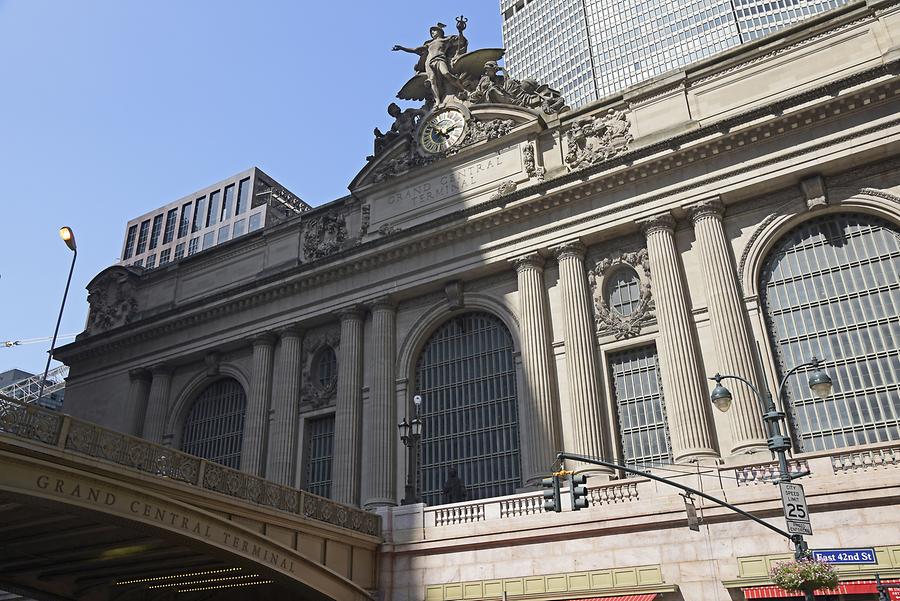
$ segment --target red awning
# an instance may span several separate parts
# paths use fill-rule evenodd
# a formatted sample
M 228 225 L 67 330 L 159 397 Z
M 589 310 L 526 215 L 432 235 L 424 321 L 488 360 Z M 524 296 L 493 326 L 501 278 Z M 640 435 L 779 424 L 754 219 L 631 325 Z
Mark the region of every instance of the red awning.
M 599 597 L 576 599 L 570 601 L 654 601 L 657 597 L 659 593 L 648 593 L 644 594 L 640 594 L 620 596 L 604 597 Z
M 826 589 L 814 591 L 816 595 L 835 595 L 872 594 L 877 593 L 875 580 L 846 581 L 833 589 Z M 788 598 L 796 598 L 803 597 L 803 593 L 787 591 L 777 586 L 758 586 L 741 589 L 747 599 Z M 891 595 L 890 599 L 900 599 L 900 589 L 888 589 Z M 882 580 L 884 584 L 900 583 L 900 579 Z

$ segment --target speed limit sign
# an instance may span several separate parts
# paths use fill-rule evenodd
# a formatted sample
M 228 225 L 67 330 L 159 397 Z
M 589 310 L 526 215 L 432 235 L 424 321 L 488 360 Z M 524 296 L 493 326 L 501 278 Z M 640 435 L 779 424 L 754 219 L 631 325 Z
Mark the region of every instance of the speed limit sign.
M 779 484 L 787 526 L 787 531 L 792 534 L 812 535 L 812 531 L 808 508 L 805 497 L 804 491 L 802 485 L 785 482 Z

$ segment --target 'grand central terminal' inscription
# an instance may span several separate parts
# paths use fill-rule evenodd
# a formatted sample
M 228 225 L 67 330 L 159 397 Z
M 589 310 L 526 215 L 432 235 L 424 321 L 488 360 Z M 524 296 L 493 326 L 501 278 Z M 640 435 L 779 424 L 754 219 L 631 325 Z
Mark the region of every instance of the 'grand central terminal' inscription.
M 519 145 L 511 145 L 478 159 L 451 169 L 447 169 L 429 178 L 393 190 L 372 200 L 372 218 L 373 230 L 379 223 L 399 218 L 403 221 L 412 220 L 415 216 L 406 214 L 424 209 L 431 211 L 447 206 L 453 209 L 464 208 L 451 201 L 447 201 L 468 192 L 476 193 L 483 188 L 485 196 L 493 194 L 496 183 L 522 174 L 522 179 L 528 179 L 524 173 Z

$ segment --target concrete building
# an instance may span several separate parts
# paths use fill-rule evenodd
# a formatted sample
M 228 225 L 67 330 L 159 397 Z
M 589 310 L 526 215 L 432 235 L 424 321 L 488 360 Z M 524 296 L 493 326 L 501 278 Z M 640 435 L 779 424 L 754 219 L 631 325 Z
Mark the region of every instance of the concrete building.
M 531 75 L 562 91 L 573 107 L 579 107 L 747 42 L 751 42 L 771 33 L 845 4 L 847 0 L 655 0 L 501 0 L 500 9 L 503 16 L 503 39 L 507 49 L 506 63 L 513 76 Z
M 806 387 L 807 369 L 789 378 L 784 404 L 795 449 L 790 467 L 812 472 L 802 480 L 812 516 L 812 548 L 874 547 L 878 564 L 843 567 L 843 599 L 873 600 L 873 574 L 900 579 L 900 311 L 900 76 L 900 2 L 883 0 L 841 6 L 800 29 L 788 29 L 576 111 L 555 113 L 505 104 L 448 101 L 420 117 L 415 132 L 391 138 L 350 184 L 350 194 L 161 270 L 111 266 L 90 282 L 87 330 L 56 354 L 70 367 L 66 403 L 73 416 L 149 440 L 287 486 L 303 487 L 381 515 L 383 528 L 373 595 L 394 600 L 643 598 L 675 601 L 777 598 L 767 569 L 793 553 L 788 540 L 734 513 L 696 498 L 701 530 L 685 528 L 685 499 L 651 479 L 569 463 L 567 467 L 589 471 L 590 508 L 581 512 L 543 513 L 539 481 L 555 468 L 558 450 L 612 459 L 684 481 L 783 528 L 784 518 L 757 398 L 744 385 L 729 383 L 735 399 L 728 414 L 712 409 L 709 377 L 720 371 L 774 391 L 782 375 L 816 355 L 834 382 L 834 394 L 823 401 Z M 413 395 L 423 396 L 421 469 L 411 475 L 396 424 L 412 415 Z M 441 486 L 455 467 L 469 490 L 469 501 L 445 504 Z M 427 503 L 399 506 L 408 480 Z M 328 553 L 294 537 L 290 543 L 312 557 Z M 422 136 L 433 136 L 446 150 L 421 153 Z M 346 550 L 334 569 L 349 577 L 354 565 Z M 127 438 L 126 451 L 148 443 Z
M 119 263 L 151 269 L 196 253 L 262 228 L 266 225 L 307 210 L 309 206 L 257 168 L 254 167 L 133 219 L 128 222 Z

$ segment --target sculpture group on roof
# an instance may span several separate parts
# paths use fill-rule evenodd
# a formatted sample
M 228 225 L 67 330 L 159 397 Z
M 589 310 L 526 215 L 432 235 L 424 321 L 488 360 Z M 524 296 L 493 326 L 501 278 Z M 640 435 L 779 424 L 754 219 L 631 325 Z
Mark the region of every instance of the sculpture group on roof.
M 500 104 L 518 106 L 551 114 L 563 112 L 569 108 L 560 92 L 529 78 L 520 80 L 512 78 L 504 67 L 497 64 L 506 51 L 502 48 L 485 48 L 470 52 L 464 32 L 467 26 L 467 19 L 460 15 L 456 20 L 457 35 L 447 35 L 444 23 L 438 23 L 429 29 L 430 38 L 417 47 L 394 46 L 391 50 L 415 54 L 419 57 L 414 69 L 416 74 L 406 82 L 397 94 L 400 100 L 421 101 L 425 103 L 419 108 L 401 109 L 395 102 L 388 106 L 388 112 L 395 120 L 387 133 L 375 128 L 375 151 L 372 159 L 401 138 L 412 138 L 420 120 L 430 111 L 454 100 L 470 106 L 480 104 Z

